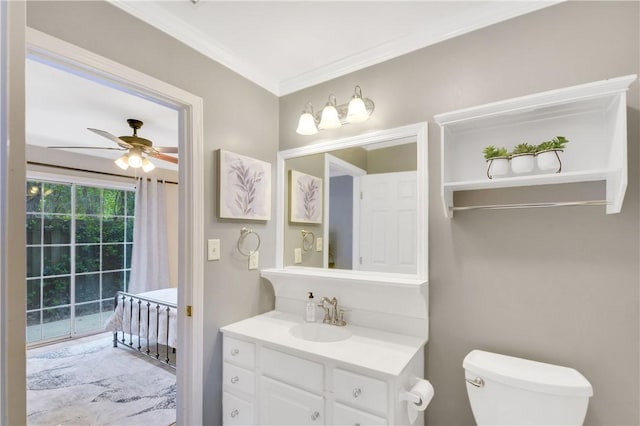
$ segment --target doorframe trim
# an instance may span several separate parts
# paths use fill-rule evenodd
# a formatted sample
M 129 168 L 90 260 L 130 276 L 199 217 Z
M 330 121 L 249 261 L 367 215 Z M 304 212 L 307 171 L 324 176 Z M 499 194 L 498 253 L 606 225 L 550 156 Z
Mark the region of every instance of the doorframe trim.
M 203 298 L 204 268 L 204 247 L 199 239 L 204 232 L 203 107 L 202 98 L 143 73 L 34 29 L 26 27 L 27 56 L 65 70 L 79 74 L 122 91 L 135 94 L 179 110 L 179 153 L 180 157 L 179 178 L 179 254 L 178 319 L 178 347 L 181 352 L 181 361 L 177 366 L 177 405 L 176 416 L 177 424 L 190 425 L 203 423 L 203 363 L 204 305 Z M 193 317 L 187 318 L 185 308 L 188 304 L 192 306 Z

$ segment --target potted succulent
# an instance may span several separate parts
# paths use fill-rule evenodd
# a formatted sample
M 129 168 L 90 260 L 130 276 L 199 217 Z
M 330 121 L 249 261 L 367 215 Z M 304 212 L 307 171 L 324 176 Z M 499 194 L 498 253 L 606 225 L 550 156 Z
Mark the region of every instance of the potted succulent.
M 566 143 L 570 142 L 564 136 L 557 136 L 551 140 L 543 142 L 536 147 L 536 155 L 537 165 L 540 170 L 556 170 L 556 174 L 561 172 L 562 164 L 558 153 L 563 152 Z
M 511 161 L 511 169 L 514 173 L 519 174 L 531 172 L 535 166 L 535 155 L 537 146 L 526 143 L 523 143 L 516 145 L 510 155 Z
M 490 180 L 495 176 L 499 176 L 507 174 L 509 170 L 509 156 L 506 148 L 497 148 L 491 145 L 484 148 L 483 153 L 488 164 L 487 169 L 487 175 Z

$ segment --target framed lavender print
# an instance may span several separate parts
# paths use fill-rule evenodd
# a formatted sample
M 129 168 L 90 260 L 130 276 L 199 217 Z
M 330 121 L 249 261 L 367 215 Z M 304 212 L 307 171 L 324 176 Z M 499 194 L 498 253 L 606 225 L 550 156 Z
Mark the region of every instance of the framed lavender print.
M 271 164 L 266 162 L 223 150 L 219 150 L 219 198 L 218 202 L 220 218 L 259 220 L 269 220 L 271 211 Z
M 323 202 L 322 189 L 322 179 L 314 176 L 299 172 L 295 170 L 290 170 L 290 186 L 290 210 L 289 218 L 290 222 L 307 223 L 311 223 L 318 224 L 322 223 Z

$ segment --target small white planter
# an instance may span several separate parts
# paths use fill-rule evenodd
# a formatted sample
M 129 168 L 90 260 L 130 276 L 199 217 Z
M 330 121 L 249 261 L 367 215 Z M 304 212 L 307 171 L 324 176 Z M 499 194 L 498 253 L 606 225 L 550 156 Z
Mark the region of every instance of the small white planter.
M 487 177 L 490 179 L 508 174 L 509 170 L 509 157 L 497 157 L 486 160 L 488 164 L 487 169 Z
M 511 169 L 515 174 L 519 174 L 528 173 L 534 170 L 535 164 L 535 158 L 533 153 L 527 153 L 525 154 L 516 154 L 511 156 Z
M 540 170 L 547 171 L 555 170 L 555 173 L 560 173 L 562 165 L 559 154 L 563 150 L 555 149 L 544 151 L 536 153 L 537 166 Z

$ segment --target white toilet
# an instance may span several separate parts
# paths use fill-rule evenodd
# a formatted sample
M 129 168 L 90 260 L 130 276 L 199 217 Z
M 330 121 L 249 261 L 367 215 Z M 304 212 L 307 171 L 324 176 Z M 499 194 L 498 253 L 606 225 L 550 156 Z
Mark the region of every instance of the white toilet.
M 592 386 L 579 372 L 574 369 L 477 350 L 473 350 L 465 358 L 463 362 L 468 395 L 475 420 L 478 425 L 582 425 L 586 414 L 589 399 L 593 394 Z

